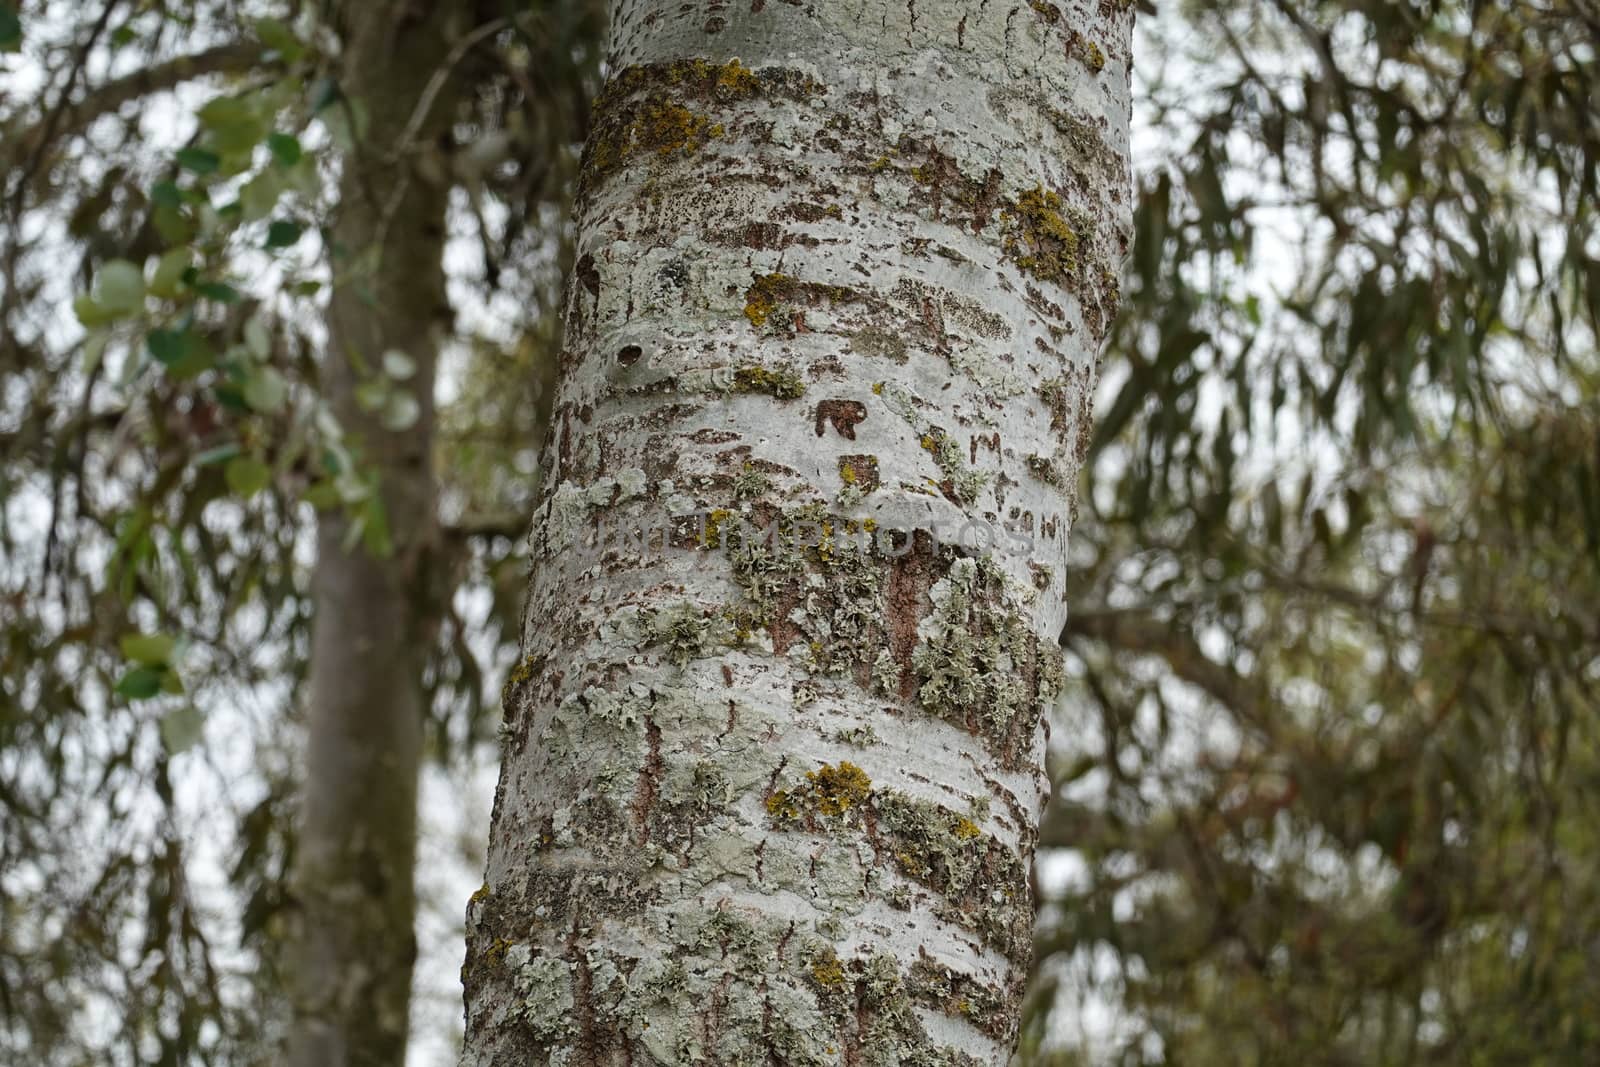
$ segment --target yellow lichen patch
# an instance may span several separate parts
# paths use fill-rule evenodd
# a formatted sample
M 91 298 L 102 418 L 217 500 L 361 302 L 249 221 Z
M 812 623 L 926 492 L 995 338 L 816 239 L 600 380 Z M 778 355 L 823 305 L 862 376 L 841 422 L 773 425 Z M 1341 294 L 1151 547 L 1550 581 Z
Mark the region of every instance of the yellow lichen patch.
M 632 106 L 620 106 L 597 125 L 591 141 L 589 166 L 597 173 L 606 173 L 616 169 L 633 157 L 647 151 L 664 157 L 677 152 L 694 152 L 722 131 L 712 127 L 707 118 L 657 92 Z
M 865 493 L 870 493 L 880 486 L 879 461 L 875 455 L 865 454 L 851 454 L 839 457 L 838 469 L 841 480 L 846 486 L 854 487 Z
M 871 794 L 871 781 L 862 769 L 847 761 L 841 761 L 837 767 L 825 764 L 816 771 L 808 772 L 807 779 L 811 784 L 813 800 L 818 811 L 824 815 L 837 816 L 866 801 Z
M 497 938 L 485 951 L 485 959 L 491 963 L 497 963 L 504 958 L 509 949 L 513 947 L 516 942 L 505 938 Z
M 762 328 L 767 324 L 781 296 L 795 281 L 789 276 L 777 273 L 759 276 L 746 292 L 747 301 L 743 313 L 755 328 Z
M 513 695 L 517 690 L 535 677 L 539 671 L 540 661 L 531 657 L 519 661 L 509 672 L 502 688 L 501 698 L 502 706 L 509 706 Z
M 1085 65 L 1094 73 L 1099 73 L 1104 69 L 1106 62 L 1105 56 L 1098 44 L 1092 41 L 1085 40 L 1083 49 Z
M 761 90 L 761 83 L 753 71 L 743 66 L 737 58 L 719 68 L 716 75 L 716 86 L 722 93 L 738 98 L 747 98 L 755 95 Z
M 846 982 L 846 973 L 842 964 L 834 954 L 821 955 L 813 963 L 810 969 L 811 977 L 817 984 L 826 988 L 839 988 Z
M 469 899 L 469 906 L 475 905 L 488 898 L 491 894 L 490 886 L 486 883 L 473 893 Z
M 860 294 L 848 287 L 800 280 L 781 273 L 770 273 L 757 277 L 746 292 L 745 316 L 757 330 L 769 326 L 784 326 L 792 320 L 797 326 L 802 308 L 860 300 Z
M 713 548 L 719 547 L 721 543 L 721 527 L 730 518 L 735 515 L 731 510 L 718 508 L 711 511 L 707 516 L 705 527 L 701 540 L 702 547 Z
M 1060 282 L 1077 273 L 1080 236 L 1064 215 L 1066 207 L 1061 195 L 1037 185 L 1020 195 L 1014 204 L 1001 212 L 1004 235 L 1003 249 L 1021 269 L 1044 280 Z
M 799 819 L 801 814 L 800 808 L 794 797 L 788 791 L 780 790 L 775 792 L 766 800 L 765 805 L 768 814 L 778 821 L 790 821 Z
M 795 399 L 805 394 L 805 383 L 793 369 L 785 366 L 770 369 L 757 365 L 749 365 L 736 368 L 731 391 L 742 393 L 762 393 L 782 400 Z
M 951 831 L 954 836 L 961 840 L 971 840 L 982 836 L 982 831 L 972 820 L 963 816 L 957 816 L 952 823 Z

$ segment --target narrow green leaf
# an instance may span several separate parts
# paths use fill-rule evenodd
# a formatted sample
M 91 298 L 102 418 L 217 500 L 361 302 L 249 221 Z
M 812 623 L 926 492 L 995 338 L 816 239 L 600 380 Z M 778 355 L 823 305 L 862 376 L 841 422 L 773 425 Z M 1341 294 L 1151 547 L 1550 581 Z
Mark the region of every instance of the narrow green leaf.
M 86 328 L 93 329 L 114 321 L 120 316 L 99 304 L 92 296 L 85 294 L 74 299 L 74 311 L 80 323 Z
M 100 306 L 115 314 L 130 314 L 142 309 L 145 294 L 145 285 L 142 271 L 139 266 L 127 260 L 117 259 L 104 263 L 97 274 L 96 299 Z
M 185 705 L 166 714 L 161 720 L 159 728 L 162 743 L 170 755 L 177 755 L 191 748 L 202 739 L 204 728 L 204 718 L 197 708 L 191 705 Z
M 274 133 L 267 138 L 267 145 L 277 163 L 283 167 L 290 168 L 298 164 L 303 157 L 303 148 L 297 137 L 288 134 Z
M 199 452 L 193 458 L 193 464 L 198 467 L 211 466 L 230 460 L 241 454 L 242 450 L 239 444 L 231 442 Z
M 275 52 L 287 63 L 294 64 L 304 53 L 305 47 L 286 24 L 276 19 L 262 18 L 255 21 L 254 26 L 257 37 L 270 52 Z
M 164 254 L 159 261 L 149 284 L 150 291 L 160 297 L 170 298 L 177 295 L 185 273 L 191 265 L 191 253 L 187 247 L 179 247 L 171 250 Z
M 22 26 L 16 7 L 11 2 L 0 2 L 0 52 L 12 52 L 20 50 L 22 35 Z
M 229 461 L 224 473 L 226 482 L 231 490 L 247 500 L 268 486 L 272 473 L 266 463 L 252 456 L 240 455 Z
M 236 303 L 240 298 L 240 294 L 237 289 L 225 283 L 215 282 L 199 283 L 194 286 L 196 292 L 205 298 L 226 304 Z
M 176 156 L 178 164 L 185 169 L 200 175 L 206 175 L 214 173 L 220 169 L 221 159 L 217 154 L 208 150 L 197 148 L 186 148 L 179 151 Z
M 303 231 L 299 225 L 291 221 L 279 220 L 270 223 L 265 246 L 268 250 L 291 247 L 299 241 Z
M 124 657 L 137 664 L 150 667 L 163 667 L 170 663 L 177 642 L 171 636 L 160 634 L 135 634 L 124 635 L 118 643 Z
M 258 367 L 243 386 L 242 392 L 245 402 L 253 409 L 264 414 L 277 414 L 283 410 L 287 401 L 288 390 L 286 381 L 278 371 L 271 367 Z
M 125 673 L 115 687 L 116 694 L 129 700 L 144 700 L 154 697 L 161 691 L 164 669 L 150 666 L 140 666 L 132 669 Z
M 312 108 L 314 112 L 320 112 L 338 101 L 342 95 L 338 84 L 334 79 L 324 77 L 314 83 L 312 87 Z

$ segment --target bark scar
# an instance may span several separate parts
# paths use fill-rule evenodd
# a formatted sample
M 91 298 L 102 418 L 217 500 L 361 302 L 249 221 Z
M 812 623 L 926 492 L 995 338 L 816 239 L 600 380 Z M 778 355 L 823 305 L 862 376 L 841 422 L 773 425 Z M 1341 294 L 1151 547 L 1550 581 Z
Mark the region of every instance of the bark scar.
M 831 424 L 834 430 L 848 440 L 854 441 L 856 437 L 855 427 L 867 418 L 867 409 L 863 403 L 853 400 L 830 399 L 819 402 L 816 409 L 815 432 L 818 437 L 824 436 L 825 426 Z

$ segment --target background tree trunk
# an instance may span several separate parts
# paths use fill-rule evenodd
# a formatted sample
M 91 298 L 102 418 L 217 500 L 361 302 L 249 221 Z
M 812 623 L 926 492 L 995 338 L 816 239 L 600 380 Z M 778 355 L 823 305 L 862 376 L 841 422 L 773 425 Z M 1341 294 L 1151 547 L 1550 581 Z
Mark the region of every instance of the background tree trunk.
M 338 215 L 330 236 L 335 285 L 328 310 L 329 349 L 323 362 L 325 396 L 356 448 L 356 463 L 379 479 L 386 532 L 370 519 L 361 531 L 342 512 L 327 512 L 319 524 L 304 800 L 293 884 L 299 911 L 289 965 L 294 1017 L 289 1059 L 297 1067 L 352 1064 L 399 1065 L 405 1060 L 412 967 L 414 958 L 416 800 L 423 727 L 423 667 L 442 604 L 433 458 L 436 347 L 452 325 L 442 263 L 449 189 L 443 173 L 423 166 L 454 114 L 456 78 L 444 82 L 423 115 L 418 112 L 433 76 L 444 73 L 451 43 L 466 28 L 461 5 L 394 2 L 346 7 L 339 106 L 357 133 L 344 163 Z M 383 379 L 386 352 L 409 356 L 415 373 L 395 384 L 418 405 L 414 422 L 363 409 L 356 399 L 360 384 Z
M 1033 913 L 1029 871 L 1044 794 L 1045 713 L 1058 689 L 1066 540 L 1100 342 L 1113 312 L 1128 229 L 1129 4 L 691 4 L 614 3 L 610 84 L 597 104 L 582 177 L 578 252 L 522 641 L 524 658 L 508 684 L 506 741 L 485 886 L 469 907 L 467 1063 L 1004 1064 L 1015 1042 Z M 666 529 L 641 548 L 621 531 Z

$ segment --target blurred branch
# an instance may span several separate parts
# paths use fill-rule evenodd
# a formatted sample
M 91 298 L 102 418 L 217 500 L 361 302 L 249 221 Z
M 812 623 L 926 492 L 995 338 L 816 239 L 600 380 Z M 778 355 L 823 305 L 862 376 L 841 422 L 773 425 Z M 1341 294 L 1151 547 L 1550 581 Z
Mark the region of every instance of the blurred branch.
M 162 63 L 142 68 L 91 90 L 74 103 L 58 106 L 43 118 L 16 131 L 7 131 L 4 140 L 13 150 L 35 160 L 41 158 L 50 141 L 82 133 L 97 119 L 143 97 L 171 90 L 188 81 L 215 74 L 249 72 L 263 63 L 261 46 L 252 40 L 218 46 L 199 53 L 179 56 Z M 36 163 L 24 172 L 30 175 L 38 168 Z
M 1066 647 L 1074 636 L 1088 637 L 1123 651 L 1160 656 L 1176 676 L 1200 689 L 1232 711 L 1239 719 L 1265 731 L 1267 722 L 1258 690 L 1247 678 L 1207 657 L 1192 638 L 1173 623 L 1157 621 L 1140 611 L 1072 612 L 1061 634 L 1061 644 Z

